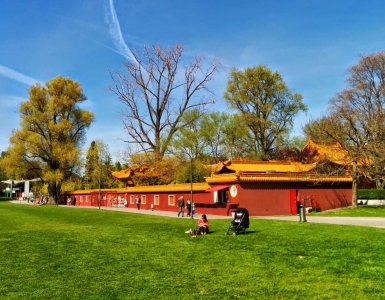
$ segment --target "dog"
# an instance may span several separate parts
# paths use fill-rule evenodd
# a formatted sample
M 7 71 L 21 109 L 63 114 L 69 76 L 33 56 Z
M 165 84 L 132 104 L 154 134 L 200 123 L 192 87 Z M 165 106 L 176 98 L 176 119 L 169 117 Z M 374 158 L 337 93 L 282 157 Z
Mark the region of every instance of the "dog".
M 185 233 L 190 235 L 192 237 L 197 237 L 195 236 L 199 235 L 199 229 L 194 229 L 190 228 L 190 229 L 185 232 Z

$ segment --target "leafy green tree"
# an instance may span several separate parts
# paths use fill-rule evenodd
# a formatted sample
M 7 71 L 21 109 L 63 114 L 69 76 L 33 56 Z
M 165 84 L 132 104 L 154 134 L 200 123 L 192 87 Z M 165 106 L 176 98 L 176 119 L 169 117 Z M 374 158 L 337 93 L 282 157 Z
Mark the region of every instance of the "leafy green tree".
M 84 187 L 87 189 L 98 188 L 99 186 L 99 177 L 100 166 L 99 153 L 97 145 L 95 141 L 92 141 L 87 151 L 86 158 L 84 179 Z
M 195 160 L 204 156 L 205 150 L 205 142 L 201 134 L 201 122 L 202 116 L 199 110 L 192 110 L 185 113 L 182 118 L 182 122 L 186 125 L 177 132 L 174 136 L 173 140 L 171 144 L 172 148 L 169 149 L 169 152 L 180 157 L 182 157 L 186 160 Z
M 200 123 L 200 135 L 202 138 L 205 145 L 205 151 L 208 157 L 215 162 L 226 160 L 227 154 L 224 146 L 225 138 L 225 127 L 228 122 L 229 115 L 223 112 L 214 112 L 209 114 L 204 115 Z
M 223 127 L 224 134 L 223 149 L 228 159 L 236 159 L 247 158 L 251 159 L 256 158 L 257 152 L 255 148 L 255 143 L 252 135 L 243 117 L 239 113 L 234 115 L 230 115 L 227 120 Z
M 85 168 L 84 183 L 85 189 L 109 188 L 114 186 L 114 182 L 111 173 L 114 169 L 111 156 L 109 152 L 108 147 L 106 144 L 99 140 L 95 141 L 92 141 L 87 151 Z
M 61 191 L 62 183 L 71 177 L 74 173 L 78 173 L 81 165 L 80 158 L 80 146 L 84 139 L 86 130 L 93 121 L 93 113 L 79 108 L 79 104 L 86 100 L 81 87 L 79 83 L 70 79 L 58 76 L 47 83 L 43 86 L 39 84 L 31 87 L 29 91 L 29 99 L 20 105 L 20 128 L 14 131 L 10 139 L 10 146 L 4 159 L 4 163 L 8 177 L 16 178 L 26 178 L 37 177 L 47 184 L 50 198 L 57 202 Z
M 206 177 L 210 176 L 211 170 L 212 169 L 208 168 L 207 164 L 203 162 L 199 159 L 197 159 L 193 161 L 188 161 L 184 160 L 180 161 L 180 163 L 177 169 L 176 176 L 176 182 L 179 183 L 190 183 L 190 177 L 192 177 L 192 182 L 204 182 Z
M 6 184 L 1 182 L 2 181 L 7 179 L 6 177 L 6 173 L 2 161 L 3 163 L 3 158 L 5 157 L 6 153 L 7 152 L 3 151 L 1 152 L 0 163 L 0 195 L 4 189 L 5 189 L 7 185 Z
M 307 106 L 302 101 L 302 96 L 289 90 L 279 73 L 272 71 L 263 65 L 251 68 L 247 68 L 243 71 L 233 69 L 230 74 L 230 78 L 228 82 L 227 90 L 224 95 L 231 107 L 239 111 L 247 125 L 250 129 L 255 140 L 255 147 L 261 159 L 268 159 L 273 157 L 274 150 L 282 144 L 284 137 L 288 135 L 293 125 L 294 118 L 298 112 L 307 110 Z

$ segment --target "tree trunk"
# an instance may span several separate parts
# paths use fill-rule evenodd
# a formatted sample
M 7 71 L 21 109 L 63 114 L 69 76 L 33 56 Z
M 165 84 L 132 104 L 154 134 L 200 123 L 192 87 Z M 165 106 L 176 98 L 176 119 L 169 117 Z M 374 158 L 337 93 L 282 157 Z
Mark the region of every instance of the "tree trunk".
M 55 204 L 58 204 L 58 201 L 60 196 L 61 186 L 55 183 L 49 183 L 48 187 L 50 203 L 51 201 Z
M 357 208 L 357 199 L 358 185 L 358 181 L 359 177 L 357 169 L 357 165 L 354 161 L 353 165 L 352 184 L 352 206 L 353 208 Z

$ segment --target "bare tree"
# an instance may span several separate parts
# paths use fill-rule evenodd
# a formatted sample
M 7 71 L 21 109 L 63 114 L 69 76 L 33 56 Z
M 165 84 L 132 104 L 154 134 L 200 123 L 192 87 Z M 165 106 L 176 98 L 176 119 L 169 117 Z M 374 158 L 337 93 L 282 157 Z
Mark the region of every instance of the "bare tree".
M 173 135 L 185 125 L 182 121 L 183 114 L 192 109 L 202 109 L 204 105 L 212 102 L 211 95 L 208 86 L 218 68 L 218 62 L 206 63 L 202 57 L 195 57 L 188 63 L 184 65 L 182 60 L 183 48 L 180 44 L 168 49 L 157 46 L 146 46 L 140 54 L 134 52 L 135 61 L 125 63 L 125 73 L 117 72 L 112 75 L 114 83 L 112 90 L 124 104 L 123 121 L 129 137 L 127 142 L 138 145 L 143 152 L 153 152 L 161 161 L 168 148 Z
M 385 147 L 385 52 L 382 52 L 361 57 L 361 60 L 349 70 L 348 88 L 336 95 L 331 101 L 329 116 L 314 122 L 305 129 L 310 136 L 319 135 L 317 136 L 330 141 L 337 142 L 348 154 L 351 160 L 353 184 L 353 206 L 357 206 L 357 185 L 360 177 L 364 176 L 372 180 L 376 180 L 380 184 L 384 181 L 385 171 L 385 154 L 383 150 Z

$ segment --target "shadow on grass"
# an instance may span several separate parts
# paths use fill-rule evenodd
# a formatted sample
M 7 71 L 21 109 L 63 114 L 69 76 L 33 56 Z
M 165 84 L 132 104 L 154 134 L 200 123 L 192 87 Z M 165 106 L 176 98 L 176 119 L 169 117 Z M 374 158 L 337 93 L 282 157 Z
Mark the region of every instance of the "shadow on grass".
M 8 197 L 0 197 L 0 202 L 5 201 L 9 201 L 14 200 Z
M 252 231 L 246 231 L 245 233 L 241 232 L 239 232 L 235 235 L 241 235 L 254 234 L 258 233 L 261 231 L 254 230 Z M 234 231 L 229 231 L 231 232 L 226 232 L 226 235 L 234 235 Z
M 237 233 L 240 234 L 253 234 L 261 232 L 257 230 L 253 230 L 251 231 L 246 231 L 245 233 L 241 232 Z M 210 235 L 213 234 L 217 233 L 217 231 L 210 231 L 209 233 Z M 221 233 L 222 233 L 222 231 L 218 232 Z M 227 233 L 226 231 L 223 233 Z M 232 230 L 231 233 L 233 232 Z

